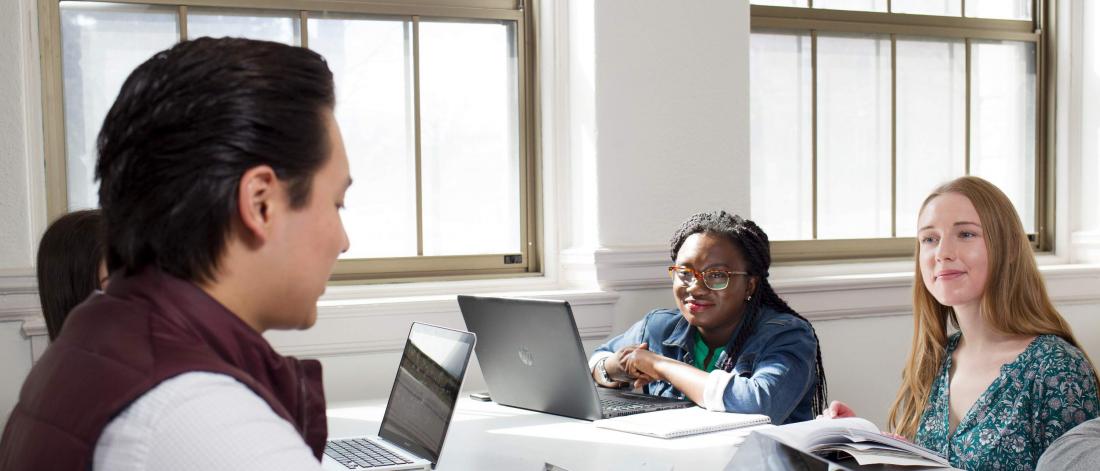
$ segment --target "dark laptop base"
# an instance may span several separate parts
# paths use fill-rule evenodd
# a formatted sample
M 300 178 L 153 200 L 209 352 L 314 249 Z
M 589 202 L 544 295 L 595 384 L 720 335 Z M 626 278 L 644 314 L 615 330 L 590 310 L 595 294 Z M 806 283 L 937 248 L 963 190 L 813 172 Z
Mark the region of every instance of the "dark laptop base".
M 686 408 L 696 406 L 692 401 L 657 396 L 617 389 L 597 388 L 603 410 L 603 418 L 609 418 L 648 412 L 653 412 L 662 410 Z M 622 403 L 614 405 L 612 403 Z

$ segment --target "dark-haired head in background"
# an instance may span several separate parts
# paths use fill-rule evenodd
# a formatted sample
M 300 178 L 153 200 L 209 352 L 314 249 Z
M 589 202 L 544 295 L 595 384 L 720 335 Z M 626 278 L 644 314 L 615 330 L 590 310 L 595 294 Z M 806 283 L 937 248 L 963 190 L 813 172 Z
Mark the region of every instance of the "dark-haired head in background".
M 63 215 L 51 223 L 43 235 L 38 247 L 36 269 L 39 297 L 50 340 L 56 339 L 69 312 L 93 292 L 104 287 L 108 271 L 106 267 L 102 215 L 99 210 L 82 210 Z
M 316 300 L 323 293 L 337 257 L 349 246 L 339 213 L 351 175 L 334 113 L 334 81 L 324 58 L 308 49 L 270 42 L 231 38 L 201 38 L 179 43 L 144 62 L 127 78 L 99 133 L 96 171 L 112 276 L 109 288 L 76 307 L 66 321 L 64 331 L 31 370 L 0 442 L 0 469 L 112 469 L 150 462 L 163 469 L 318 469 L 327 434 L 320 363 L 279 356 L 261 334 L 265 330 L 307 328 L 316 321 Z

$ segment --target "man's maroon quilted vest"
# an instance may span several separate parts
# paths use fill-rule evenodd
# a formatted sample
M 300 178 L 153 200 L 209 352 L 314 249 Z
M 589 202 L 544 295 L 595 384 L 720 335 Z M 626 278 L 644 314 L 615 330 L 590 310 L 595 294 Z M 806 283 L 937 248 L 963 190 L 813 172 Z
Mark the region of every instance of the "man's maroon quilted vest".
M 0 470 L 89 470 L 99 435 L 110 421 L 143 394 L 165 380 L 186 372 L 198 371 L 225 374 L 237 379 L 269 404 L 276 413 L 294 425 L 318 458 L 323 452 L 327 431 L 320 362 L 279 356 L 259 333 L 193 284 L 150 268 L 129 277 L 113 276 L 106 293 L 96 294 L 71 312 L 60 335 L 31 370 L 0 439 Z

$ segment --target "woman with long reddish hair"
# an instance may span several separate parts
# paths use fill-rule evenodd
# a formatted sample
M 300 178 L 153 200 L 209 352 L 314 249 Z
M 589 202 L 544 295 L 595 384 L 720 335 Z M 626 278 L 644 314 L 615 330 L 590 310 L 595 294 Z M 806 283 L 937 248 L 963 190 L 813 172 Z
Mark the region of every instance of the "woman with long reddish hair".
M 1051 303 L 1022 224 L 1008 197 L 991 183 L 976 177 L 962 177 L 940 186 L 923 202 L 918 221 L 916 269 L 914 279 L 914 332 L 900 390 L 889 414 L 888 424 L 895 433 L 944 455 L 953 466 L 968 469 L 1032 469 L 1048 445 L 1073 426 L 1100 415 L 1095 370 L 1069 327 Z M 856 415 L 847 405 L 836 400 L 823 415 L 829 418 Z

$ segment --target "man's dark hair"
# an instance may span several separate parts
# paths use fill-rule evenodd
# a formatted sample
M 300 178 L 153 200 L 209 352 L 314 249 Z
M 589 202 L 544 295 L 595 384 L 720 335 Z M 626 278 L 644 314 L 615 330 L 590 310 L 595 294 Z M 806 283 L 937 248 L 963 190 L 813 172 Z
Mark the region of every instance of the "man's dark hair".
M 757 288 L 745 306 L 741 322 L 745 324 L 739 331 L 738 335 L 725 346 L 729 361 L 722 368 L 729 372 L 735 364 L 746 341 L 755 330 L 761 308 L 767 306 L 779 312 L 788 313 L 807 322 L 810 326 L 817 344 L 816 361 L 816 371 L 818 379 L 812 404 L 814 415 L 820 414 L 827 405 L 827 385 L 821 357 L 820 343 L 811 323 L 788 306 L 786 302 L 775 293 L 768 280 L 771 259 L 769 239 L 765 232 L 754 222 L 720 210 L 696 214 L 687 219 L 674 234 L 670 241 L 672 261 L 675 262 L 679 251 L 686 239 L 693 234 L 702 233 L 718 235 L 728 239 L 738 248 L 748 264 L 746 271 L 758 280 Z
M 88 297 L 95 290 L 100 288 L 99 267 L 104 260 L 103 216 L 99 210 L 84 210 L 66 214 L 51 223 L 43 235 L 38 247 L 36 269 L 39 297 L 47 328 L 48 335 L 51 341 L 56 339 L 69 312 Z
M 325 114 L 335 106 L 333 77 L 323 57 L 308 49 L 271 42 L 232 38 L 203 38 L 182 42 L 155 55 L 132 71 L 107 115 L 98 138 L 97 178 L 100 182 L 99 197 L 106 223 L 108 263 L 131 273 L 150 264 L 177 277 L 191 281 L 212 280 L 237 211 L 237 191 L 241 176 L 250 168 L 268 164 L 288 186 L 291 206 L 298 209 L 307 203 L 313 176 L 326 161 L 330 149 Z

